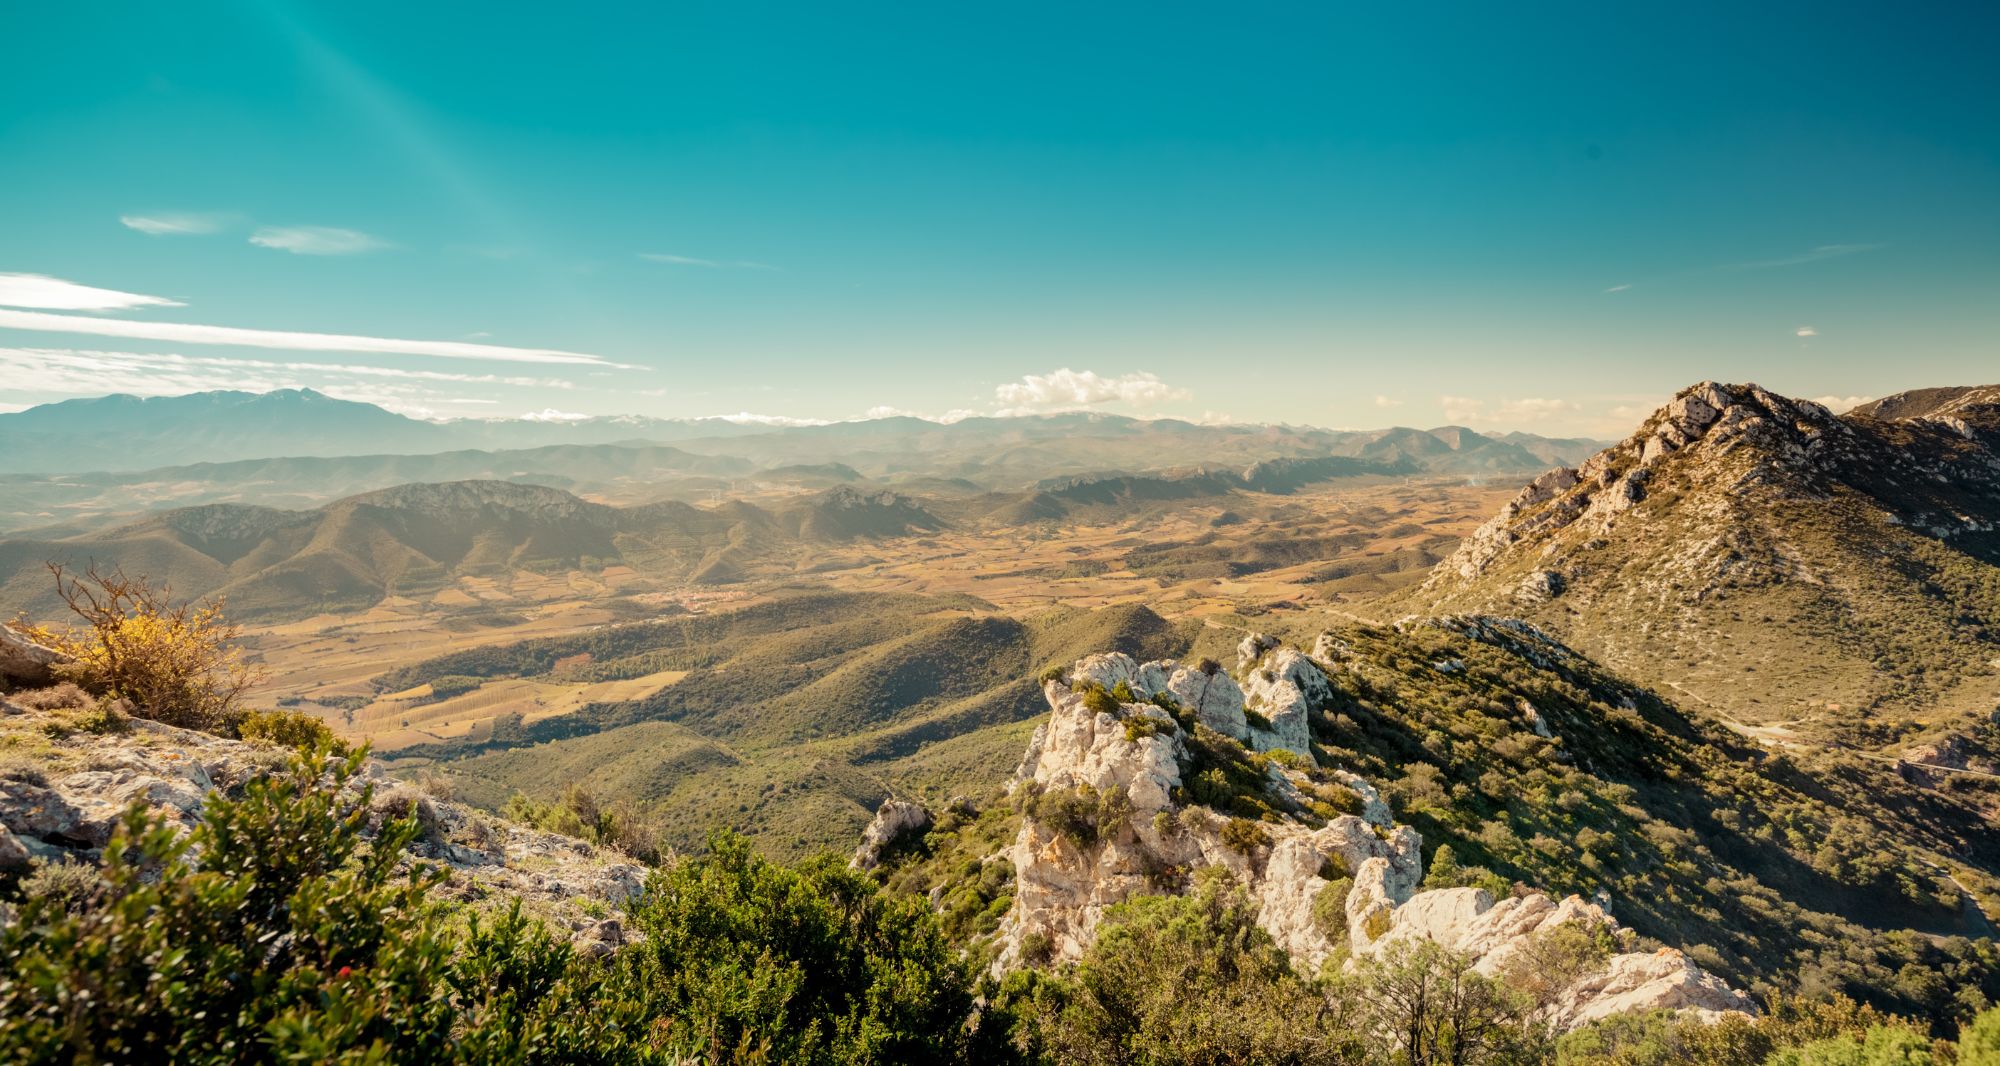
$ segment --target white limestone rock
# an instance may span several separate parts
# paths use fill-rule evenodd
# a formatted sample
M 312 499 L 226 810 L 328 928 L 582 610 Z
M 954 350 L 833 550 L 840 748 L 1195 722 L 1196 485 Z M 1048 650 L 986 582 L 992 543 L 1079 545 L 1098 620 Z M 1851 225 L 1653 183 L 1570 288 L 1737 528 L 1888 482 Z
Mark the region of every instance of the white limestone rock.
M 1202 724 L 1227 736 L 1240 740 L 1248 739 L 1249 731 L 1244 714 L 1245 694 L 1235 680 L 1222 670 L 1207 671 L 1197 667 L 1182 666 L 1173 670 L 1167 681 L 1165 692 L 1177 704 L 1194 712 Z
M 879 865 L 884 852 L 900 840 L 912 834 L 920 834 L 932 825 L 931 813 L 920 804 L 891 798 L 884 801 L 877 809 L 870 823 L 864 831 L 862 841 L 850 861 L 851 869 L 872 870 Z
M 1301 756 L 1309 763 L 1315 762 L 1311 749 L 1310 720 L 1312 711 L 1332 696 L 1332 686 L 1320 668 L 1308 658 L 1289 648 L 1279 648 L 1252 662 L 1246 671 L 1245 706 L 1263 716 L 1270 724 L 1269 729 L 1251 728 L 1249 740 L 1253 749 L 1259 751 L 1286 750 Z

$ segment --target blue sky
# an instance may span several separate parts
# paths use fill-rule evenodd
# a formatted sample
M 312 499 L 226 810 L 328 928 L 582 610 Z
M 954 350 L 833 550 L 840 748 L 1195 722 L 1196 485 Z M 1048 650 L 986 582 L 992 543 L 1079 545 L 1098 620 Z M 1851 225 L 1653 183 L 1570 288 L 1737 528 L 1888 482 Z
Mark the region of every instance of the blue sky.
M 1357 427 L 1397 423 L 1611 435 L 1680 386 L 1709 376 L 1833 399 L 2000 378 L 2000 68 L 1987 54 L 2000 23 L 1987 5 L 1512 5 L 806 4 L 198 3 L 46 5 L 10 15 L 0 51 L 0 404 L 15 406 L 80 394 L 303 385 L 435 417 L 618 413 L 841 419 L 887 409 L 934 415 L 1090 406 L 1129 413 Z

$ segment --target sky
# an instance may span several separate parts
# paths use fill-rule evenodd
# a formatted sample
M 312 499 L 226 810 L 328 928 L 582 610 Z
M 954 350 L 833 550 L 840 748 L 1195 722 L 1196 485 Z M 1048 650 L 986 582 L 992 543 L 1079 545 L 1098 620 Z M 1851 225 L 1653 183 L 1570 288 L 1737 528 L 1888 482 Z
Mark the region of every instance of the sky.
M 2000 381 L 2000 62 L 2000 8 L 1979 4 L 1136 4 L 424 3 L 188 2 L 36 5 L 9 13 L 0 41 L 0 411 L 77 395 L 307 387 L 425 417 L 732 416 L 817 422 L 902 412 L 935 418 L 1087 408 L 1147 416 L 1346 427 L 1455 424 L 1553 434 L 1620 435 L 1681 386 L 1712 377 L 1843 404 L 1912 387 Z

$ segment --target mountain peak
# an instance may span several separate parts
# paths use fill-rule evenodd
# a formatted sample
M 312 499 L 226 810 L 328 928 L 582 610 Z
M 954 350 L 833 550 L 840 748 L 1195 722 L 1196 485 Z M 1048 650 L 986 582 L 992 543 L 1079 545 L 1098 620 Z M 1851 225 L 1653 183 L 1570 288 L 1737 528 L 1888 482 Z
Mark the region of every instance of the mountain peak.
M 1681 390 L 1627 438 L 1573 468 L 1558 468 L 1538 477 L 1439 565 L 1411 598 L 1420 611 L 1499 611 L 1547 622 L 1621 667 L 1645 673 L 1664 654 L 1677 684 L 1705 688 L 1702 698 L 1732 704 L 1746 697 L 1743 673 L 1756 672 L 1762 693 L 1847 703 L 1914 699 L 1919 687 L 1882 673 L 1870 648 L 1930 621 L 1937 641 L 1977 640 L 1989 611 L 1977 602 L 1956 606 L 1937 597 L 1938 588 L 1975 587 L 1999 551 L 2000 496 L 1991 407 L 1980 390 L 1928 390 L 1843 418 L 1815 402 L 1781 396 L 1757 385 L 1705 381 Z M 1771 647 L 1790 647 L 1793 663 L 1769 659 Z M 1730 641 L 1705 640 L 1698 634 L 1739 631 Z

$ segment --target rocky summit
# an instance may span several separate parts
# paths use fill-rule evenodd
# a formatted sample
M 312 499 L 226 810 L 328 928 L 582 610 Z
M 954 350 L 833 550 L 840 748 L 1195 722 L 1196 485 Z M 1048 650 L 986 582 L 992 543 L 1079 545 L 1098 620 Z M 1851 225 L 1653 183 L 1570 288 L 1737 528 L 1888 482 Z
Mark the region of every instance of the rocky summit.
M 2000 412 L 1994 388 L 1926 390 L 1876 401 L 1839 417 L 1815 402 L 1784 397 L 1757 386 L 1704 382 L 1684 390 L 1626 439 L 1575 467 L 1558 467 L 1535 479 L 1395 605 L 1421 615 L 1471 611 L 1520 615 L 1545 624 L 1610 665 L 1746 720 L 1799 719 L 1830 707 L 1873 707 L 1900 717 L 1944 708 L 1948 717 L 1989 708 L 2000 690 L 1983 678 L 1986 655 L 1978 650 L 2000 626 L 2000 604 L 1988 591 L 2000 570 Z

